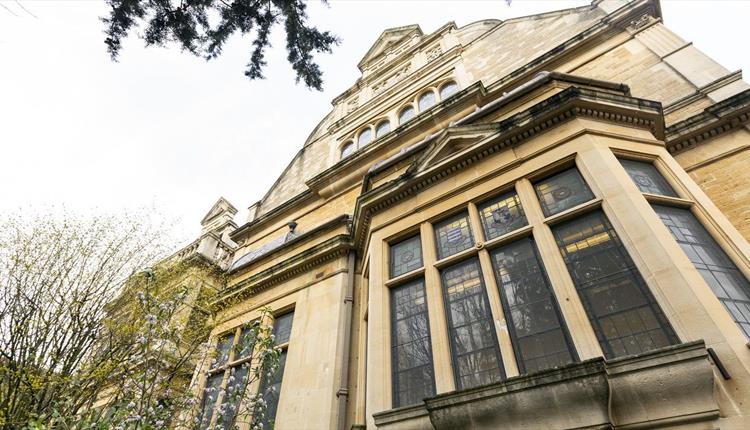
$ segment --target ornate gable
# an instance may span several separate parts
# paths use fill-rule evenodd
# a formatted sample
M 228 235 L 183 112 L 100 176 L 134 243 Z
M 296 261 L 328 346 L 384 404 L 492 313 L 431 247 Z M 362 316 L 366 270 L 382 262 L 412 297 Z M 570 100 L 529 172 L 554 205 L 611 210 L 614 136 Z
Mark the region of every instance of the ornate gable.
M 422 36 L 423 32 L 418 25 L 410 25 L 408 26 L 398 27 L 385 30 L 367 52 L 357 66 L 363 73 L 370 65 L 378 63 L 376 61 L 384 54 L 394 50 L 398 50 L 400 45 L 408 46 L 408 42 L 412 36 Z

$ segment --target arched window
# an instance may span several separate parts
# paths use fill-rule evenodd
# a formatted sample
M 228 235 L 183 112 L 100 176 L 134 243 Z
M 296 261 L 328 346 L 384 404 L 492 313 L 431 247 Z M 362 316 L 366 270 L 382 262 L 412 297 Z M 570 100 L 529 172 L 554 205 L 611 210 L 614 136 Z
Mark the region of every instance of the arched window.
M 376 128 L 376 138 L 378 138 L 384 135 L 390 131 L 390 121 L 386 120 L 379 123 Z
M 372 141 L 372 129 L 368 127 L 368 128 L 362 130 L 359 135 L 358 140 L 358 144 L 360 148 L 366 145 Z
M 354 143 L 350 141 L 343 145 L 343 146 L 341 150 L 341 157 L 342 159 L 350 155 L 354 150 Z
M 458 91 L 458 86 L 455 82 L 451 81 L 449 81 L 442 86 L 440 90 L 440 94 L 441 100 L 443 100 L 452 95 Z
M 435 94 L 432 90 L 421 95 L 418 102 L 420 112 L 424 111 L 435 104 L 436 100 Z
M 414 106 L 409 105 L 402 110 L 399 115 L 399 124 L 403 124 L 408 121 L 414 117 L 416 113 L 414 108 L 412 107 Z

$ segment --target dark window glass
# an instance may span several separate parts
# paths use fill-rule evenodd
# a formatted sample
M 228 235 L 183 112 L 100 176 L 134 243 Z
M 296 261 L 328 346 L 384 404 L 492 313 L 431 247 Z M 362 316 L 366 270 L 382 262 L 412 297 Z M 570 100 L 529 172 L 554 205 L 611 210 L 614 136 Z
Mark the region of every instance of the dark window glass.
M 527 224 L 524 212 L 519 199 L 515 192 L 510 192 L 478 205 L 485 237 L 488 240 L 498 237 L 524 226 Z
M 537 255 L 532 238 L 525 238 L 492 251 L 493 264 L 506 317 L 515 349 L 519 370 L 523 373 L 536 371 L 567 364 L 575 360 L 574 353 L 555 298 Z
M 287 354 L 287 350 L 283 350 L 280 356 L 277 371 L 270 377 L 264 377 L 260 386 L 260 393 L 262 393 L 262 397 L 266 404 L 266 408 L 261 417 L 254 415 L 253 420 L 253 425 L 260 424 L 262 429 L 272 429 L 275 422 L 283 376 Z
M 504 378 L 504 371 L 488 299 L 482 280 L 478 259 L 471 259 L 444 270 L 441 274 L 446 310 L 454 373 L 457 389 L 463 389 L 495 382 Z
M 677 197 L 676 193 L 652 163 L 621 159 L 620 162 L 641 192 L 666 196 Z
M 240 338 L 238 342 L 235 347 L 235 353 L 234 360 L 238 360 L 252 356 L 251 355 L 254 347 L 255 341 L 255 332 L 252 331 L 251 327 L 246 327 L 241 330 Z
M 587 314 L 606 357 L 611 358 L 640 353 L 678 343 L 678 339 L 609 222 L 602 212 L 598 211 L 555 227 L 553 232 Z
M 538 197 L 545 216 L 550 216 L 571 208 L 594 198 L 593 194 L 576 168 L 572 168 L 537 182 L 534 185 Z
M 420 112 L 425 110 L 434 105 L 436 100 L 435 93 L 431 91 L 428 92 L 419 97 L 418 104 Z
M 440 95 L 443 100 L 452 95 L 458 91 L 458 85 L 454 82 L 448 82 L 441 87 L 440 91 Z
M 274 325 L 273 332 L 275 339 L 275 344 L 280 345 L 289 342 L 291 332 L 294 313 L 288 313 L 274 318 Z
M 237 414 L 240 402 L 244 395 L 247 387 L 248 365 L 241 365 L 231 369 L 222 403 L 224 410 L 222 414 L 217 420 L 217 427 L 220 426 L 225 429 L 230 429 Z
M 214 364 L 211 368 L 216 368 L 222 366 L 228 362 L 231 348 L 233 343 L 234 337 L 234 333 L 220 337 L 217 343 L 216 354 L 214 360 L 215 360 Z
M 390 122 L 388 121 L 383 121 L 377 125 L 376 132 L 376 138 L 378 138 L 384 135 L 390 131 Z
M 420 280 L 391 289 L 391 323 L 393 391 L 393 406 L 397 407 L 415 404 L 420 402 L 425 398 L 435 394 L 433 367 L 427 307 L 423 281 Z
M 746 337 L 750 339 L 750 283 L 728 256 L 689 210 L 657 205 L 653 205 L 654 209 L 712 290 L 729 312 L 736 323 L 744 333 Z
M 412 237 L 390 246 L 390 276 L 395 277 L 422 267 L 423 263 L 422 259 L 421 242 L 420 235 Z
M 435 224 L 435 232 L 438 251 L 438 258 L 444 258 L 470 248 L 474 245 L 469 222 L 468 214 L 464 212 L 445 220 Z
M 414 117 L 416 113 L 415 110 L 412 106 L 408 106 L 402 110 L 399 115 L 399 124 L 403 124 L 408 121 Z
M 200 429 L 206 429 L 209 427 L 213 414 L 213 410 L 218 397 L 224 374 L 225 373 L 222 372 L 209 376 L 204 391 L 202 410 L 200 423 L 199 426 Z
M 283 349 L 281 354 L 277 370 L 269 378 L 267 374 L 262 378 L 260 386 L 260 393 L 267 406 L 263 415 L 259 417 L 254 414 L 253 423 L 262 424 L 262 428 L 267 429 L 273 428 L 276 415 L 287 355 L 287 349 Z M 288 313 L 274 318 L 274 323 L 273 333 L 277 346 L 289 342 L 294 313 Z
M 371 128 L 366 128 L 360 132 L 358 139 L 358 143 L 359 147 L 362 147 L 368 144 L 372 141 L 372 132 Z
M 354 144 L 353 142 L 349 142 L 342 147 L 341 154 L 341 158 L 344 158 L 350 155 L 354 150 Z

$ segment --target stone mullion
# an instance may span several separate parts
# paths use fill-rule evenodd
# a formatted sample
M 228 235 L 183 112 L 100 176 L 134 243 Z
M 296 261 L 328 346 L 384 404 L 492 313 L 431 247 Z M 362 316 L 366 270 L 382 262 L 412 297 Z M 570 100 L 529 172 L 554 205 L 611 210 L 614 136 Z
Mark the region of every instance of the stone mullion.
M 482 275 L 489 301 L 495 328 L 499 343 L 506 376 L 509 377 L 517 376 L 519 372 L 516 361 L 513 347 L 499 293 L 494 277 L 492 262 L 487 249 L 481 248 L 479 252 L 479 259 Z M 477 244 L 483 243 L 480 237 L 483 237 L 483 231 L 481 225 L 481 219 L 475 203 L 469 203 L 469 212 L 472 230 Z
M 443 299 L 441 282 L 439 270 L 434 266 L 437 259 L 435 238 L 432 223 L 423 223 L 420 227 L 420 232 L 423 252 L 425 293 L 427 298 L 428 312 L 436 387 L 437 394 L 455 390 L 455 382 L 451 360 L 450 343 L 446 318 L 446 313 Z
M 578 355 L 581 360 L 602 356 L 602 351 L 584 308 L 581 302 L 572 279 L 569 274 L 550 227 L 544 222 L 545 218 L 532 184 L 528 179 L 522 179 L 516 183 L 516 191 L 522 204 L 528 222 L 532 227 L 534 241 L 558 303 L 563 317 Z

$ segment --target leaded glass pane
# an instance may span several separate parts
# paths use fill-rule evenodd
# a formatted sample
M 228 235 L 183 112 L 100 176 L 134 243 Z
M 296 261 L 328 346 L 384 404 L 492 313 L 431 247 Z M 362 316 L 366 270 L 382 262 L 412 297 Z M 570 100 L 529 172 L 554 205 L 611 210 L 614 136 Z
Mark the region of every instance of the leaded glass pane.
M 472 233 L 470 228 L 468 214 L 464 212 L 443 221 L 435 224 L 435 232 L 438 251 L 438 258 L 444 258 L 470 248 L 474 245 Z
M 360 148 L 368 144 L 372 141 L 372 132 L 371 128 L 366 128 L 360 132 L 358 139 L 358 144 Z
M 510 192 L 490 200 L 479 205 L 478 207 L 486 240 L 490 240 L 515 230 L 527 224 L 524 212 L 519 199 L 515 192 Z
M 341 158 L 344 158 L 350 155 L 354 150 L 354 144 L 353 142 L 349 142 L 343 146 L 341 153 Z
M 383 121 L 377 125 L 376 132 L 376 138 L 378 138 L 384 135 L 390 131 L 390 122 L 388 121 Z
M 609 222 L 600 210 L 577 219 L 555 226 L 553 232 L 587 314 L 606 357 L 611 358 L 640 353 L 678 343 L 676 335 Z
M 237 414 L 240 403 L 247 389 L 247 378 L 249 369 L 249 365 L 245 364 L 231 368 L 220 411 L 224 410 L 217 420 L 217 426 L 226 429 L 230 429 Z
M 228 362 L 230 353 L 234 338 L 234 334 L 233 333 L 222 336 L 218 339 L 213 363 L 212 368 L 216 368 L 222 366 Z
M 427 109 L 434 105 L 436 101 L 435 93 L 432 91 L 428 92 L 419 97 L 418 104 L 420 112 L 422 112 Z
M 535 189 L 545 216 L 550 216 L 556 214 L 590 200 L 595 197 L 576 168 L 572 168 L 542 180 L 534 184 Z
M 285 348 L 281 353 L 277 370 L 271 377 L 264 377 L 260 386 L 260 392 L 266 405 L 265 411 L 257 411 L 253 416 L 253 427 L 257 425 L 264 429 L 269 429 L 273 428 L 278 408 L 278 405 L 287 355 L 287 351 Z
M 443 100 L 450 96 L 454 94 L 458 91 L 458 85 L 454 82 L 450 82 L 443 85 L 440 90 L 440 95 L 442 100 Z
M 408 121 L 414 117 L 416 113 L 414 108 L 412 106 L 408 106 L 401 111 L 399 115 L 399 124 L 403 124 Z
M 523 373 L 536 371 L 564 365 L 575 361 L 574 353 L 555 298 L 540 262 L 532 238 L 524 238 L 513 243 L 500 247 L 492 252 L 492 258 L 504 310 L 515 349 L 519 370 Z
M 630 160 L 621 159 L 620 162 L 641 192 L 674 197 L 678 197 L 672 188 L 658 171 L 654 165 L 650 163 Z
M 254 346 L 256 339 L 256 332 L 250 327 L 244 327 L 241 331 L 240 337 L 237 344 L 235 346 L 235 352 L 234 361 L 239 360 L 251 356 Z
M 289 342 L 291 332 L 294 313 L 288 313 L 281 316 L 275 317 L 274 324 L 273 333 L 275 337 L 275 344 L 280 345 Z
M 214 407 L 218 398 L 219 393 L 223 379 L 224 373 L 222 372 L 209 376 L 204 391 L 199 427 L 201 430 L 209 427 L 213 413 Z
M 454 375 L 458 390 L 495 382 L 504 378 L 501 358 L 488 299 L 482 280 L 481 270 L 477 259 L 471 259 L 444 270 L 441 274 L 453 362 Z
M 421 241 L 420 235 L 412 237 L 390 246 L 390 275 L 392 278 L 417 269 L 423 266 L 422 258 Z
M 419 280 L 414 282 L 391 289 L 392 370 L 393 376 L 393 406 L 397 407 L 415 404 L 420 402 L 425 398 L 435 394 L 433 367 L 427 306 L 423 280 Z
M 717 297 L 722 303 L 748 339 L 750 339 L 750 283 L 719 245 L 689 210 L 658 205 L 653 205 L 654 209 L 688 257 Z

